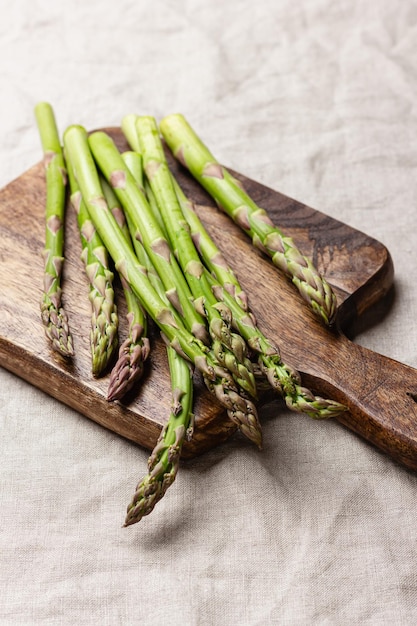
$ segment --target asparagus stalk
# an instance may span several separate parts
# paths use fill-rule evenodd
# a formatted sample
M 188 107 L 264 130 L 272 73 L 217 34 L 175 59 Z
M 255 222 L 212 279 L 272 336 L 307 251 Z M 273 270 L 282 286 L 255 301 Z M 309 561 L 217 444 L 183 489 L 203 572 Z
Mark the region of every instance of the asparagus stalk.
M 261 442 L 259 421 L 257 425 L 256 411 L 254 405 L 242 398 L 240 394 L 228 388 L 227 394 L 224 393 L 224 385 L 210 382 L 207 377 L 203 378 L 210 392 L 217 396 L 220 402 L 225 405 L 230 406 L 233 396 L 233 403 L 237 410 L 229 408 L 228 413 L 229 417 L 237 424 L 242 432 L 251 439 L 256 441 L 260 448 Z M 145 267 L 147 267 L 152 282 L 160 291 L 160 280 L 141 245 L 137 238 L 133 237 L 136 253 Z M 130 133 L 132 147 L 136 149 L 140 148 L 138 136 L 133 133 L 131 123 Z M 158 207 L 155 206 L 153 210 L 160 217 Z M 131 221 L 127 214 L 127 220 L 133 233 Z M 214 362 L 218 362 L 218 352 L 214 357 Z M 130 122 L 132 122 L 134 116 L 130 116 Z M 140 159 L 141 164 L 143 159 Z
M 91 134 L 88 140 L 91 151 L 101 171 L 113 189 L 131 223 L 137 228 L 133 238 L 138 238 L 143 244 L 165 287 L 168 299 L 184 318 L 192 334 L 204 342 L 208 341 L 206 325 L 204 319 L 196 310 L 192 301 L 192 296 L 181 270 L 157 221 L 154 217 L 153 213 L 146 198 L 136 182 L 113 141 L 106 133 L 98 131 Z
M 72 167 L 68 164 L 68 173 L 71 203 L 76 213 L 82 247 L 81 257 L 84 263 L 90 286 L 89 295 L 92 311 L 91 321 L 90 342 L 92 361 L 92 370 L 93 376 L 98 377 L 105 371 L 113 356 L 118 344 L 118 316 L 113 285 L 114 276 L 109 266 L 108 253 L 90 218 L 87 208 L 84 203 Z
M 128 239 L 132 244 L 137 258 L 140 264 L 145 268 L 151 283 L 167 306 L 171 306 L 166 295 L 165 290 L 160 277 L 152 263 L 143 245 L 136 236 L 137 229 L 131 219 L 127 215 L 126 220 L 126 227 L 128 235 Z M 142 158 L 140 154 L 135 152 L 124 152 L 122 157 L 139 186 L 143 186 L 143 171 Z M 133 234 L 131 239 L 129 233 Z
M 252 239 L 254 245 L 271 257 L 273 263 L 289 277 L 316 314 L 320 316 L 326 324 L 331 324 L 334 320 L 336 312 L 336 298 L 328 283 L 317 271 L 312 262 L 301 253 L 292 239 L 284 234 L 270 219 L 265 210 L 261 208 L 250 198 L 241 185 L 214 157 L 181 114 L 175 114 L 165 117 L 160 124 L 161 133 L 177 159 L 186 167 L 215 200 L 219 207 L 227 213 Z
M 239 394 L 233 380 L 227 371 L 217 366 L 213 361 L 207 347 L 189 331 L 172 305 L 161 297 L 152 284 L 147 274 L 146 268 L 140 263 L 121 231 L 105 200 L 94 160 L 90 151 L 87 133 L 83 127 L 72 125 L 66 131 L 64 137 L 65 149 L 75 173 L 83 198 L 93 222 L 114 262 L 117 271 L 128 282 L 144 308 L 158 326 L 165 341 L 201 372 L 207 386 L 227 410 L 229 416 L 246 436 L 260 447 L 262 439 L 256 409 L 253 403 Z
M 145 196 L 148 202 L 153 215 L 153 219 L 157 221 L 159 227 L 165 238 L 167 238 L 167 232 L 154 195 L 148 181 L 144 176 L 143 165 L 143 158 L 141 153 L 134 151 L 127 151 L 122 154 L 122 158 L 132 175 L 140 189 Z M 137 237 L 133 238 L 137 241 Z
M 154 117 L 141 116 L 137 118 L 136 128 L 141 148 L 145 172 L 160 212 L 173 249 L 178 259 L 196 302 L 201 308 L 202 313 L 208 320 L 210 334 L 214 342 L 215 353 L 220 364 L 230 370 L 240 386 L 256 398 L 256 385 L 251 363 L 247 357 L 247 347 L 241 336 L 230 331 L 231 314 L 227 307 L 221 305 L 215 297 L 207 281 L 204 270 L 176 195 Z
M 145 367 L 145 362 L 148 358 L 151 350 L 149 338 L 147 336 L 147 320 L 146 315 L 139 301 L 128 283 L 121 277 L 122 286 L 126 302 L 127 309 L 128 331 L 127 336 L 120 346 L 117 360 L 111 371 L 107 395 L 107 400 L 110 401 L 120 400 L 130 391 L 136 382 L 142 378 Z
M 55 119 L 54 111 L 48 102 L 39 102 L 35 108 L 35 114 L 43 151 L 46 182 L 45 231 L 45 240 L 43 253 L 44 263 L 44 284 L 41 305 L 41 317 L 45 330 L 45 334 L 50 341 L 53 349 L 66 357 L 73 356 L 73 344 L 68 323 L 68 318 L 61 303 L 62 299 L 62 292 L 61 283 L 64 258 L 64 223 L 66 199 L 66 167 Z
M 261 446 L 261 432 L 254 405 L 239 394 L 236 389 L 232 389 L 232 385 L 228 379 L 228 373 L 217 366 L 218 360 L 211 349 L 207 355 L 208 358 L 213 365 L 213 369 L 217 372 L 218 376 L 217 381 L 212 381 L 203 372 L 203 379 L 210 392 L 216 396 L 222 405 L 226 406 L 229 417 L 237 424 L 242 432 L 252 440 L 256 442 L 259 447 Z M 136 228 L 127 214 L 127 221 L 130 231 L 133 235 L 133 242 L 136 254 L 139 261 L 146 269 L 150 281 L 168 308 L 170 304 L 166 296 L 162 282 L 142 244 L 135 235 Z M 140 185 L 142 178 L 142 173 L 139 171 L 142 161 L 140 156 L 135 164 L 133 157 L 126 159 L 126 155 L 122 155 L 125 161 L 130 164 L 132 174 Z M 155 207 L 155 211 L 160 210 Z
M 105 200 L 115 219 L 128 241 L 130 240 L 130 236 L 124 212 L 120 206 L 120 203 L 117 198 L 112 188 L 104 177 L 99 173 L 100 182 Z
M 146 515 L 150 514 L 174 481 L 178 472 L 181 452 L 184 441 L 191 436 L 193 417 L 192 410 L 193 392 L 192 371 L 186 361 L 172 348 L 168 347 L 167 350 L 169 366 L 171 376 L 172 398 L 172 404 L 169 419 L 162 430 L 157 443 L 148 460 L 148 472 L 138 484 L 128 507 L 124 527 L 137 523 Z
M 132 235 L 131 240 L 133 243 L 134 250 L 139 261 L 146 269 L 149 277 L 153 285 L 160 295 L 166 296 L 163 284 L 160 277 L 150 259 L 142 243 L 136 235 L 138 230 L 131 218 L 127 214 L 126 219 L 126 225 L 127 231 Z M 122 158 L 139 187 L 143 189 L 144 185 L 143 162 L 141 154 L 131 151 L 122 154 Z M 152 209 L 155 216 L 156 216 L 154 209 Z M 163 235 L 166 237 L 165 230 Z M 161 229 L 164 227 L 161 223 Z
M 145 362 L 148 358 L 150 353 L 150 342 L 147 336 L 147 316 L 142 306 L 126 280 L 121 276 L 121 281 L 127 308 L 128 332 L 127 336 L 120 346 L 117 360 L 111 371 L 107 395 L 108 402 L 122 399 L 134 385 L 143 375 L 145 367 Z M 104 178 L 100 177 L 103 193 L 109 208 L 127 242 L 132 245 L 129 231 L 123 211 L 111 187 Z

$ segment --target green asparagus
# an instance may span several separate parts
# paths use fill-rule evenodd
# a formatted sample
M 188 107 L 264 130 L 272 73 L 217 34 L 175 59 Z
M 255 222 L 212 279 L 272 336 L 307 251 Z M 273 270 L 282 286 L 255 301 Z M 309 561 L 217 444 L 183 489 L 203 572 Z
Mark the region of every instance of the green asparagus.
M 148 256 L 142 244 L 135 235 L 136 229 L 128 214 L 126 217 L 129 228 L 133 236 L 133 243 L 135 251 L 140 263 L 146 268 L 148 276 L 151 282 L 162 298 L 168 304 L 160 278 Z M 143 186 L 147 187 L 147 180 L 144 181 L 143 170 L 143 161 L 142 154 L 133 151 L 122 153 L 122 157 L 139 187 Z M 148 192 L 151 197 L 150 203 L 155 217 L 160 225 L 161 229 L 167 237 L 164 223 L 152 191 L 149 187 Z M 209 384 L 207 378 L 204 378 L 206 384 L 212 393 L 220 393 L 221 403 L 225 401 L 220 391 L 221 385 L 214 386 Z M 232 420 L 237 423 L 241 423 L 245 422 L 244 414 L 236 413 L 229 413 Z M 217 343 L 217 350 L 212 348 L 210 351 L 210 355 L 216 364 L 219 360 L 219 347 Z M 243 407 L 244 404 L 237 394 L 235 397 L 235 404 Z M 140 148 L 137 135 L 134 144 L 135 148 Z M 132 135 L 132 128 L 129 133 Z
M 193 390 L 192 372 L 188 363 L 172 348 L 168 347 L 167 352 L 171 378 L 172 396 L 172 404 L 169 419 L 160 434 L 158 441 L 151 454 L 148 461 L 148 472 L 138 484 L 128 507 L 124 527 L 137 523 L 146 515 L 150 514 L 174 481 L 178 471 L 182 447 L 185 440 L 191 437 L 193 418 L 192 410 Z
M 295 285 L 316 314 L 330 325 L 334 322 L 337 303 L 333 291 L 308 258 L 304 257 L 291 239 L 272 223 L 265 210 L 256 205 L 237 180 L 215 159 L 182 115 L 171 115 L 162 120 L 159 130 L 154 117 L 129 114 L 122 119 L 122 129 L 131 149 L 121 155 L 112 139 L 104 132 L 88 134 L 82 126 L 72 125 L 65 131 L 62 149 L 52 107 L 43 101 L 34 108 L 43 149 L 46 180 L 44 292 L 41 307 L 43 325 L 54 350 L 67 357 L 74 353 L 66 315 L 63 309 L 61 284 L 64 259 L 64 223 L 68 175 L 71 203 L 76 211 L 82 247 L 82 257 L 90 284 L 89 298 L 92 306 L 91 350 L 93 376 L 101 376 L 118 346 L 118 317 L 109 262 L 110 256 L 120 279 L 126 300 L 128 333 L 120 347 L 118 360 L 111 372 L 107 396 L 109 401 L 120 400 L 143 374 L 145 362 L 149 355 L 148 318 L 156 324 L 166 345 L 172 393 L 170 413 L 148 461 L 148 471 L 138 484 L 127 508 L 124 527 L 135 524 L 151 512 L 176 479 L 184 442 L 191 438 L 194 426 L 193 403 L 193 369 L 200 373 L 206 386 L 241 432 L 260 448 L 262 444 L 262 432 L 253 400 L 262 384 L 255 378 L 260 375 L 284 400 L 289 409 L 320 419 L 337 416 L 348 409 L 337 402 L 316 396 L 303 385 L 299 372 L 283 362 L 278 348 L 261 331 L 237 276 L 202 224 L 194 207 L 170 172 L 160 137 L 160 132 L 176 157 L 208 192 L 216 202 L 251 238 L 254 245 L 271 257 L 272 261 Z
M 331 324 L 334 320 L 336 312 L 336 298 L 329 284 L 318 272 L 311 261 L 300 252 L 292 238 L 285 235 L 271 220 L 265 210 L 261 208 L 250 198 L 241 185 L 214 157 L 181 114 L 166 116 L 160 123 L 160 130 L 165 140 L 178 160 L 184 165 L 215 200 L 218 206 L 230 216 L 252 239 L 254 245 L 270 256 L 274 264 L 289 277 L 316 314 L 320 316 L 326 324 Z
M 110 377 L 107 395 L 109 401 L 119 400 L 126 394 L 143 375 L 146 361 L 150 353 L 150 344 L 147 334 L 147 316 L 138 299 L 127 282 L 120 277 L 127 307 L 128 335 L 121 344 L 119 350 L 118 358 L 110 373 Z M 120 204 L 112 189 L 104 177 L 100 176 L 101 187 L 109 209 L 127 241 L 132 245 L 129 231 L 123 210 L 120 208 Z
M 137 117 L 139 117 L 135 114 L 126 114 L 122 119 L 121 125 L 122 131 L 132 151 L 138 154 L 141 154 L 141 149 L 137 133 L 136 125 Z
M 45 243 L 43 252 L 44 262 L 44 285 L 41 306 L 41 316 L 46 335 L 51 342 L 52 348 L 63 356 L 68 357 L 73 355 L 73 343 L 69 328 L 68 318 L 62 305 L 62 292 L 61 283 L 64 260 L 64 222 L 66 202 L 66 194 L 67 176 L 65 163 L 56 123 L 54 112 L 50 104 L 46 102 L 39 102 L 35 108 L 35 115 L 42 145 L 46 180 L 45 233 Z
M 146 315 L 139 301 L 128 283 L 121 277 L 122 285 L 127 307 L 128 332 L 127 336 L 120 346 L 117 360 L 110 373 L 110 377 L 107 395 L 107 400 L 112 401 L 119 400 L 129 392 L 137 381 L 142 377 L 145 367 L 145 362 L 149 356 L 150 352 L 150 342 L 147 336 L 147 322 Z
M 228 372 L 214 363 L 207 347 L 184 326 L 180 317 L 173 306 L 162 299 L 151 283 L 145 267 L 141 265 L 123 235 L 104 198 L 97 169 L 90 148 L 87 134 L 84 127 L 73 125 L 66 130 L 64 137 L 64 146 L 70 162 L 75 172 L 82 196 L 93 222 L 114 262 L 116 270 L 130 285 L 149 315 L 159 327 L 164 340 L 182 356 L 190 361 L 201 373 L 209 389 L 219 400 L 226 409 L 229 416 L 246 436 L 260 447 L 262 439 L 260 427 L 255 405 L 249 400 L 239 394 L 233 380 Z
M 256 396 L 256 385 L 251 363 L 247 357 L 247 347 L 241 336 L 230 331 L 231 314 L 229 310 L 216 299 L 204 274 L 204 269 L 192 239 L 187 222 L 184 217 L 174 189 L 155 120 L 148 116 L 138 116 L 136 124 L 137 133 L 141 148 L 145 172 L 161 214 L 172 247 L 187 280 L 194 298 L 202 313 L 207 318 L 216 356 L 219 363 L 231 371 L 238 384 L 255 398 Z
M 113 285 L 114 276 L 109 266 L 108 253 L 90 218 L 89 214 L 81 195 L 72 167 L 68 163 L 68 173 L 71 203 L 76 213 L 82 247 L 81 257 L 84 263 L 90 286 L 89 295 L 92 310 L 90 338 L 90 343 L 92 358 L 92 372 L 95 377 L 101 376 L 110 363 L 118 344 L 118 316 Z
M 242 397 L 240 393 L 233 389 L 227 377 L 228 373 L 216 365 L 217 359 L 212 350 L 208 350 L 207 357 L 213 365 L 213 369 L 217 372 L 217 381 L 211 381 L 208 376 L 203 374 L 203 379 L 210 392 L 213 393 L 226 408 L 229 416 L 238 426 L 243 433 L 260 447 L 261 445 L 261 431 L 254 404 Z M 156 290 L 167 307 L 171 306 L 165 293 L 160 277 L 153 266 L 142 244 L 137 237 L 133 237 L 134 248 L 138 259 L 145 269 L 152 285 Z M 125 155 L 121 156 L 132 167 L 131 172 L 133 176 L 140 185 L 143 176 L 140 170 L 141 158 L 136 161 L 131 156 L 128 160 Z M 127 214 L 127 220 L 131 233 L 136 234 L 136 228 Z

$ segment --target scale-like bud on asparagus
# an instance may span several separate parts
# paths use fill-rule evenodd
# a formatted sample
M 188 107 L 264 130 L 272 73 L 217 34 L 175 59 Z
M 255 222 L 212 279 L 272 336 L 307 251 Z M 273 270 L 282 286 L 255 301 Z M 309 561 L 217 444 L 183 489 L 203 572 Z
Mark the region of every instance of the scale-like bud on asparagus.
M 66 195 L 67 173 L 54 113 L 50 103 L 40 102 L 35 106 L 35 115 L 43 149 L 46 183 L 45 229 L 44 262 L 44 287 L 41 305 L 41 316 L 46 335 L 50 341 L 53 349 L 66 357 L 73 356 L 73 345 L 68 323 L 68 318 L 62 306 L 62 292 L 61 283 L 64 258 L 64 222 L 66 202 Z
M 174 481 L 178 472 L 181 452 L 184 441 L 190 437 L 193 419 L 192 409 L 193 391 L 192 371 L 186 361 L 171 348 L 167 348 L 167 352 L 171 378 L 172 396 L 172 404 L 169 419 L 163 428 L 157 443 L 148 460 L 148 472 L 138 484 L 128 507 L 124 527 L 137 523 L 146 515 L 150 514 Z
M 90 141 L 84 128 L 80 126 L 71 126 L 66 131 L 64 137 L 65 150 L 76 173 L 82 196 L 93 222 L 114 262 L 117 271 L 130 285 L 146 311 L 158 326 L 165 341 L 183 357 L 189 360 L 195 368 L 201 372 L 205 380 L 221 388 L 221 395 L 216 386 L 216 395 L 237 425 L 251 435 L 254 442 L 261 446 L 261 433 L 255 406 L 249 400 L 245 400 L 245 407 L 235 396 L 237 389 L 233 380 L 226 370 L 220 373 L 207 348 L 200 339 L 190 332 L 172 305 L 160 296 L 150 281 L 146 268 L 140 264 L 137 257 L 127 242 L 105 200 L 96 166 L 89 147 Z
M 72 167 L 68 164 L 68 172 L 71 204 L 76 212 L 82 247 L 81 257 L 84 263 L 90 286 L 89 297 L 92 311 L 91 322 L 90 341 L 92 360 L 92 372 L 95 377 L 101 376 L 111 361 L 118 344 L 118 316 L 114 293 L 113 283 L 114 275 L 110 269 L 107 251 L 91 220 L 84 202 Z
M 200 139 L 182 115 L 176 114 L 165 117 L 160 124 L 160 129 L 165 140 L 178 160 L 184 165 L 215 200 L 218 206 L 230 216 L 252 239 L 254 245 L 271 257 L 273 263 L 289 277 L 312 308 L 327 324 L 331 324 L 335 317 L 337 304 L 335 295 L 327 282 L 318 272 L 311 261 L 300 252 L 292 238 L 285 235 L 271 220 L 265 210 L 259 207 L 247 194 L 240 183 L 219 163 Z

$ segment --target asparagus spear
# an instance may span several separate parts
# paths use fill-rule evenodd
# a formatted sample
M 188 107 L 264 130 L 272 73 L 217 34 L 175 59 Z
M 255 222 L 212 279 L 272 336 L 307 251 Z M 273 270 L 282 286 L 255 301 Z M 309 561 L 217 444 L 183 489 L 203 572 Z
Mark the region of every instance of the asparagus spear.
M 148 182 L 144 178 L 142 154 L 136 150 L 122 152 L 122 158 L 140 189 L 144 190 L 146 198 L 147 198 L 155 220 L 157 220 L 161 231 L 167 240 L 167 234 L 154 196 Z M 137 236 L 137 229 L 131 218 L 126 213 L 126 225 L 127 231 L 131 234 L 134 249 L 140 263 L 146 268 L 151 281 L 160 294 L 164 289 L 162 282 L 143 245 Z M 139 150 L 139 145 L 136 132 L 136 122 L 137 116 L 132 114 L 124 117 L 122 125 L 129 128 L 128 132 L 130 136 L 135 132 L 136 141 L 131 140 L 134 146 Z M 129 122 L 125 121 L 127 117 Z
M 214 342 L 215 353 L 219 362 L 232 372 L 240 386 L 256 398 L 256 385 L 251 363 L 247 357 L 247 347 L 241 336 L 230 331 L 231 314 L 227 307 L 221 305 L 215 297 L 204 274 L 204 270 L 176 195 L 164 153 L 155 119 L 148 116 L 137 117 L 136 128 L 141 148 L 145 172 L 159 209 L 174 252 L 178 259 L 196 302 L 198 302 L 202 312 L 208 321 L 210 334 Z
M 257 417 L 255 409 L 251 402 L 246 401 L 237 391 L 230 388 L 230 384 L 226 384 L 227 390 L 226 395 L 224 382 L 213 382 L 209 380 L 207 376 L 203 376 L 206 385 L 211 392 L 218 397 L 219 401 L 226 406 L 229 407 L 228 412 L 229 416 L 240 428 L 242 432 L 251 439 L 255 436 L 259 446 L 261 441 L 260 437 L 260 426 L 256 426 Z M 135 236 L 133 240 L 136 254 L 140 262 L 146 269 L 151 282 L 168 307 L 169 303 L 166 298 L 161 280 L 142 245 Z M 140 157 L 135 165 L 133 157 L 129 158 L 130 164 L 134 166 L 131 171 L 138 176 L 138 183 L 142 180 L 141 174 L 139 171 L 142 160 Z M 213 354 L 213 350 L 210 350 L 208 355 L 211 359 L 215 369 L 219 372 L 220 378 L 223 376 L 221 368 L 215 367 L 218 361 L 218 355 Z M 136 232 L 128 215 L 127 222 L 132 233 Z M 247 412 L 252 416 L 248 419 Z M 259 428 L 259 433 L 256 433 L 256 428 Z M 231 408 L 233 402 L 235 409 Z M 159 210 L 156 206 L 155 210 Z
M 72 125 L 65 131 L 64 144 L 71 164 L 75 171 L 82 195 L 92 220 L 114 262 L 116 269 L 130 285 L 149 315 L 159 327 L 164 340 L 182 356 L 190 361 L 201 373 L 207 386 L 227 410 L 229 417 L 233 420 L 243 433 L 260 447 L 261 443 L 261 432 L 256 410 L 253 403 L 239 394 L 233 380 L 226 370 L 216 366 L 206 345 L 189 331 L 172 305 L 161 297 L 152 284 L 147 274 L 147 270 L 139 261 L 123 235 L 103 196 L 98 173 L 89 146 L 87 134 L 83 127 Z
M 118 341 L 118 315 L 114 295 L 113 283 L 114 275 L 110 269 L 107 251 L 90 218 L 71 166 L 69 163 L 68 170 L 71 203 L 76 213 L 82 247 L 81 257 L 85 266 L 90 285 L 89 298 L 92 308 L 90 342 L 92 358 L 92 370 L 93 376 L 100 377 L 109 364 L 117 347 Z
M 326 324 L 331 324 L 334 320 L 336 312 L 336 298 L 328 283 L 317 271 L 311 261 L 300 252 L 292 239 L 284 234 L 270 219 L 265 210 L 261 208 L 250 198 L 241 185 L 214 157 L 181 114 L 175 114 L 165 117 L 160 124 L 161 133 L 177 159 L 186 167 L 215 200 L 219 207 L 227 213 L 252 239 L 254 245 L 270 256 L 274 264 L 289 277 L 316 314 L 320 316 Z
M 68 318 L 61 304 L 62 296 L 61 282 L 64 259 L 64 224 L 66 197 L 66 168 L 56 123 L 54 112 L 50 104 L 46 102 L 39 102 L 35 108 L 35 115 L 39 132 L 44 155 L 44 163 L 46 180 L 45 233 L 45 241 L 43 254 L 44 260 L 44 286 L 41 304 L 41 316 L 46 335 L 50 341 L 53 349 L 66 357 L 73 356 L 73 344 L 68 323 Z
M 243 397 L 233 386 L 228 378 L 229 373 L 218 366 L 218 357 L 211 348 L 206 355 L 218 376 L 217 380 L 213 382 L 209 377 L 203 374 L 203 380 L 208 388 L 228 410 L 229 417 L 239 426 L 240 430 L 260 447 L 261 443 L 261 432 L 254 405 Z M 136 229 L 127 213 L 127 221 L 130 231 L 133 235 L 134 248 L 138 259 L 145 269 L 151 283 L 167 306 L 170 306 L 163 287 L 162 282 L 142 244 L 135 235 Z M 142 173 L 140 169 L 142 161 L 140 155 L 136 162 L 132 153 L 127 160 L 125 154 L 121 157 L 130 165 L 132 174 L 140 185 L 142 181 Z M 160 211 L 157 207 L 153 211 Z
M 136 235 L 138 230 L 131 218 L 127 214 L 126 219 L 126 226 L 127 230 L 131 235 L 134 250 L 139 261 L 146 269 L 148 275 L 153 285 L 160 295 L 166 296 L 162 281 L 153 264 L 142 243 Z M 143 163 L 141 154 L 131 151 L 122 154 L 122 158 L 139 187 L 143 190 L 144 186 Z M 162 223 L 160 225 L 166 238 Z M 154 216 L 156 217 L 156 213 L 153 208 Z
M 212 355 L 215 362 L 223 364 L 230 371 L 235 366 L 234 372 L 236 381 L 241 389 L 248 389 L 253 396 L 256 392 L 256 385 L 249 359 L 246 360 L 246 367 L 248 372 L 250 366 L 249 380 L 242 378 L 241 373 L 237 369 L 232 354 L 232 360 L 221 346 L 220 342 L 217 341 L 213 343 Z M 155 275 L 155 271 L 148 258 L 146 253 L 136 237 L 133 237 L 136 253 L 141 261 L 147 268 L 153 284 L 157 283 L 157 288 L 160 289 L 159 282 L 159 277 Z M 129 154 L 129 160 L 132 167 L 132 174 L 137 173 L 137 182 L 141 185 L 143 181 L 142 176 L 142 172 L 139 171 L 143 163 L 142 154 L 135 152 Z M 135 133 L 134 123 L 135 116 L 129 115 L 128 134 L 131 146 L 136 150 L 142 150 L 139 139 L 138 133 Z M 150 186 L 147 191 L 150 197 L 150 205 L 154 214 L 164 233 L 166 235 L 165 225 L 163 221 L 153 193 Z M 244 420 L 243 414 L 238 413 L 230 417 L 237 422 Z M 208 385 L 209 389 L 214 393 L 220 388 Z M 121 125 L 126 129 L 126 117 Z M 134 162 L 134 154 L 137 154 L 137 163 Z M 131 221 L 130 222 L 130 230 L 134 232 Z M 236 339 L 235 345 L 235 349 L 238 349 L 238 343 Z M 236 402 L 242 402 L 236 395 Z M 220 394 L 221 401 L 224 402 L 222 394 Z M 127 219 L 129 223 L 129 215 Z M 243 353 L 241 357 L 243 360 Z
M 142 156 L 139 152 L 133 151 L 126 151 L 121 155 L 125 164 L 131 173 L 137 184 L 144 194 L 144 175 L 143 160 Z
M 150 514 L 154 508 L 174 481 L 178 471 L 181 452 L 184 441 L 191 436 L 193 417 L 192 411 L 193 391 L 192 372 L 188 363 L 169 346 L 167 350 L 169 366 L 171 376 L 172 398 L 172 404 L 169 419 L 161 432 L 157 443 L 148 460 L 148 472 L 138 484 L 128 507 L 124 527 L 140 522 L 143 516 Z
M 139 188 L 145 196 L 149 204 L 149 208 L 152 210 L 153 219 L 157 221 L 159 227 L 165 238 L 167 239 L 168 237 L 156 200 L 149 183 L 144 176 L 143 165 L 143 158 L 141 153 L 134 151 L 127 151 L 122 154 L 122 159 L 131 173 Z M 136 242 L 138 237 L 133 237 Z M 133 222 L 130 223 L 133 227 Z
M 120 400 L 134 385 L 143 376 L 145 363 L 150 353 L 150 342 L 147 336 L 147 316 L 137 297 L 126 280 L 121 275 L 120 277 L 127 307 L 128 331 L 127 336 L 120 346 L 117 360 L 111 371 L 107 395 L 108 401 Z M 129 232 L 124 213 L 111 187 L 104 178 L 100 177 L 101 186 L 108 206 L 127 242 L 132 245 Z
M 308 389 L 301 384 L 301 377 L 298 371 L 282 361 L 278 348 L 262 333 L 258 326 L 254 315 L 249 311 L 244 311 L 236 300 L 226 289 L 218 287 L 208 274 L 208 278 L 212 283 L 213 287 L 216 291 L 218 297 L 225 300 L 232 312 L 234 322 L 239 331 L 257 355 L 258 365 L 273 389 L 282 396 L 288 408 L 294 411 L 305 413 L 315 419 L 325 419 L 339 415 L 347 410 L 345 406 L 335 401 L 316 396 Z

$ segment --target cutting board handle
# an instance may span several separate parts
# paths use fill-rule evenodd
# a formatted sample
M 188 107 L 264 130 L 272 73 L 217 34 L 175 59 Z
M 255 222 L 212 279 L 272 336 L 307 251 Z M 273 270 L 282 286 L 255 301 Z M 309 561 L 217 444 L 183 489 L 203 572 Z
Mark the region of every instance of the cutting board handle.
M 417 470 L 417 370 L 352 342 L 341 334 L 334 337 L 334 341 L 330 342 L 328 346 L 326 371 L 321 373 L 321 380 L 316 379 L 316 375 L 305 375 L 313 387 L 316 383 L 321 387 L 320 391 L 325 392 L 348 406 L 349 411 L 338 418 L 340 422 L 379 448 L 393 459 L 411 469 Z

